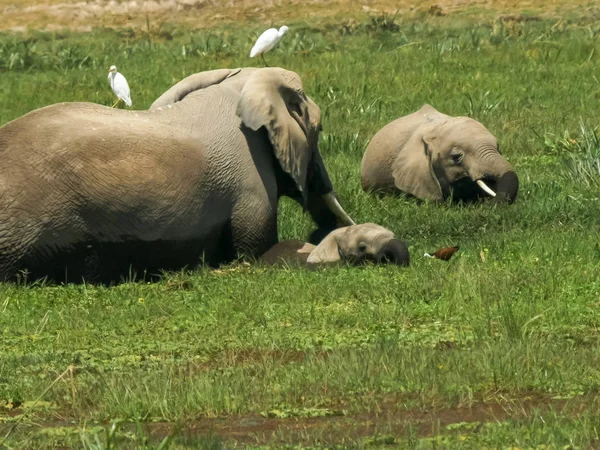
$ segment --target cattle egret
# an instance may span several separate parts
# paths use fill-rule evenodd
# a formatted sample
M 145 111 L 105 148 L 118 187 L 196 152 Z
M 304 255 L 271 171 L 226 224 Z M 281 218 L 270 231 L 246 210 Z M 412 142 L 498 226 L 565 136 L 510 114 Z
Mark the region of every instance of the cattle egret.
M 264 54 L 276 46 L 281 39 L 288 30 L 288 27 L 284 25 L 278 30 L 275 28 L 271 28 L 262 33 L 257 40 L 250 53 L 250 58 L 260 55 L 265 65 L 265 66 L 269 67 L 264 58 Z
M 114 65 L 112 65 L 109 70 L 108 78 L 110 86 L 117 97 L 117 101 L 111 106 L 114 107 L 121 101 L 125 102 L 126 106 L 132 106 L 132 101 L 130 97 L 130 90 L 127 81 L 123 75 L 117 71 L 117 67 Z

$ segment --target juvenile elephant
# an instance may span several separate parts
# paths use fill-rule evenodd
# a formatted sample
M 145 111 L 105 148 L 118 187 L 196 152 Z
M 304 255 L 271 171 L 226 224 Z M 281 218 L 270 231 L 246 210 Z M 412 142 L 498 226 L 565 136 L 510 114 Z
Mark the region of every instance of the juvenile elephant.
M 0 279 L 10 278 L 21 269 L 26 269 L 35 277 L 113 280 L 132 271 L 173 269 L 205 262 L 211 264 L 227 262 L 242 254 L 257 257 L 277 242 L 277 206 L 280 195 L 290 196 L 306 208 L 320 229 L 333 230 L 338 224 L 349 225 L 354 223 L 337 202 L 317 145 L 321 123 L 319 107 L 305 94 L 298 74 L 278 68 L 215 70 L 192 75 L 165 92 L 148 111 L 124 111 L 89 103 L 62 103 L 39 109 L 0 127 Z
M 400 118 L 385 126 L 373 137 L 364 154 L 361 166 L 361 182 L 365 191 L 402 192 L 418 198 L 441 201 L 451 196 L 456 200 L 468 200 L 487 195 L 512 203 L 517 196 L 519 185 L 518 178 L 513 168 L 499 153 L 497 140 L 482 124 L 468 117 L 452 117 L 441 113 L 431 106 L 426 104 L 414 113 Z
M 390 263 L 402 266 L 408 266 L 410 261 L 408 248 L 405 243 L 397 239 L 393 232 L 381 226 L 371 223 L 365 223 L 336 229 L 327 235 L 317 246 L 298 240 L 289 240 L 280 242 L 264 253 L 258 261 L 268 265 L 279 265 L 283 264 L 307 266 L 311 266 L 329 263 L 344 262 L 357 265 L 370 261 L 377 264 L 382 263 Z

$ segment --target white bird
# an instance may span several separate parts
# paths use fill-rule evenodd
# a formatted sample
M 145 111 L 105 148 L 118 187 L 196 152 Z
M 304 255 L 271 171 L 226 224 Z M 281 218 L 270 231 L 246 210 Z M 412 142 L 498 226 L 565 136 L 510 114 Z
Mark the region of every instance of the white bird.
M 127 81 L 123 75 L 117 71 L 117 67 L 114 65 L 112 65 L 109 70 L 108 79 L 111 87 L 118 99 L 112 107 L 115 107 L 120 101 L 124 101 L 127 106 L 132 106 L 132 101 L 130 95 L 130 90 Z
M 250 53 L 250 58 L 260 55 L 265 65 L 265 66 L 269 67 L 264 58 L 264 54 L 276 46 L 288 30 L 288 27 L 284 25 L 278 30 L 275 28 L 271 28 L 262 33 L 257 40 Z

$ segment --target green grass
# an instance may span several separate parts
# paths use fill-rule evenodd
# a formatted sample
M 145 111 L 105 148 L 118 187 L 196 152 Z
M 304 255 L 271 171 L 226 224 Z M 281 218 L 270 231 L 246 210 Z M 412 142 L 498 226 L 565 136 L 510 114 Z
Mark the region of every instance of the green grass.
M 220 448 L 224 446 L 463 448 L 500 447 L 599 448 L 600 328 L 600 118 L 600 26 L 592 23 L 531 21 L 509 25 L 450 17 L 392 24 L 388 18 L 352 25 L 315 29 L 297 22 L 267 61 L 300 73 L 307 92 L 323 110 L 321 152 L 344 206 L 358 222 L 373 221 L 393 230 L 410 244 L 412 267 L 331 268 L 317 271 L 269 269 L 238 264 L 216 270 L 169 274 L 155 284 L 132 282 L 109 288 L 92 286 L 0 285 L 0 440 L 9 448 L 123 448 Z M 109 105 L 114 101 L 105 76 L 112 63 L 129 79 L 135 108 L 144 109 L 168 87 L 185 76 L 203 70 L 261 64 L 245 56 L 262 25 L 205 32 L 172 32 L 167 39 L 121 31 L 97 30 L 89 34 L 38 34 L 28 37 L 0 36 L 0 124 L 38 107 L 61 101 L 91 101 Z M 379 128 L 428 102 L 447 114 L 474 116 L 498 136 L 502 151 L 518 171 L 522 188 L 513 206 L 482 204 L 460 207 L 369 196 L 360 189 L 359 166 L 366 143 Z M 313 226 L 293 201 L 283 200 L 280 207 L 280 238 L 305 238 Z M 456 244 L 462 247 L 450 263 L 421 258 L 425 251 Z M 492 405 L 504 414 L 469 416 L 469 409 Z M 531 406 L 521 406 L 527 397 L 536 400 Z

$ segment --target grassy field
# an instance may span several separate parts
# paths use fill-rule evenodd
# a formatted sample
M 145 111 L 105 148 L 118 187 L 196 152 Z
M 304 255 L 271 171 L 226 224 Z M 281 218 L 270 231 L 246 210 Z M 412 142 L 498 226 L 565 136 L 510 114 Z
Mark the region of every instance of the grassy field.
M 315 271 L 272 269 L 236 264 L 219 269 L 169 274 L 159 283 L 132 282 L 109 288 L 86 285 L 57 286 L 0 284 L 0 448 L 220 448 L 224 447 L 403 448 L 600 448 L 600 129 L 600 26 L 589 16 L 576 20 L 538 20 L 532 15 L 509 21 L 455 16 L 403 19 L 378 14 L 369 19 L 313 26 L 295 21 L 278 49 L 267 57 L 270 64 L 294 70 L 302 77 L 306 91 L 323 109 L 322 154 L 345 209 L 359 222 L 371 221 L 387 226 L 410 244 L 412 267 L 340 267 Z M 28 37 L 0 36 L 0 125 L 40 106 L 62 101 L 114 102 L 105 76 L 112 63 L 129 79 L 135 108 L 144 109 L 171 84 L 196 71 L 261 64 L 246 57 L 262 23 L 187 32 L 172 27 L 150 33 L 99 29 L 89 33 L 33 33 Z M 366 144 L 377 130 L 396 117 L 410 113 L 426 102 L 448 114 L 469 115 L 481 121 L 498 137 L 504 155 L 517 169 L 522 187 L 513 206 L 482 204 L 460 207 L 369 196 L 360 189 L 359 164 Z M 280 238 L 304 238 L 312 226 L 294 202 L 284 200 L 280 207 Z M 424 252 L 452 244 L 462 247 L 450 263 L 422 258 Z

